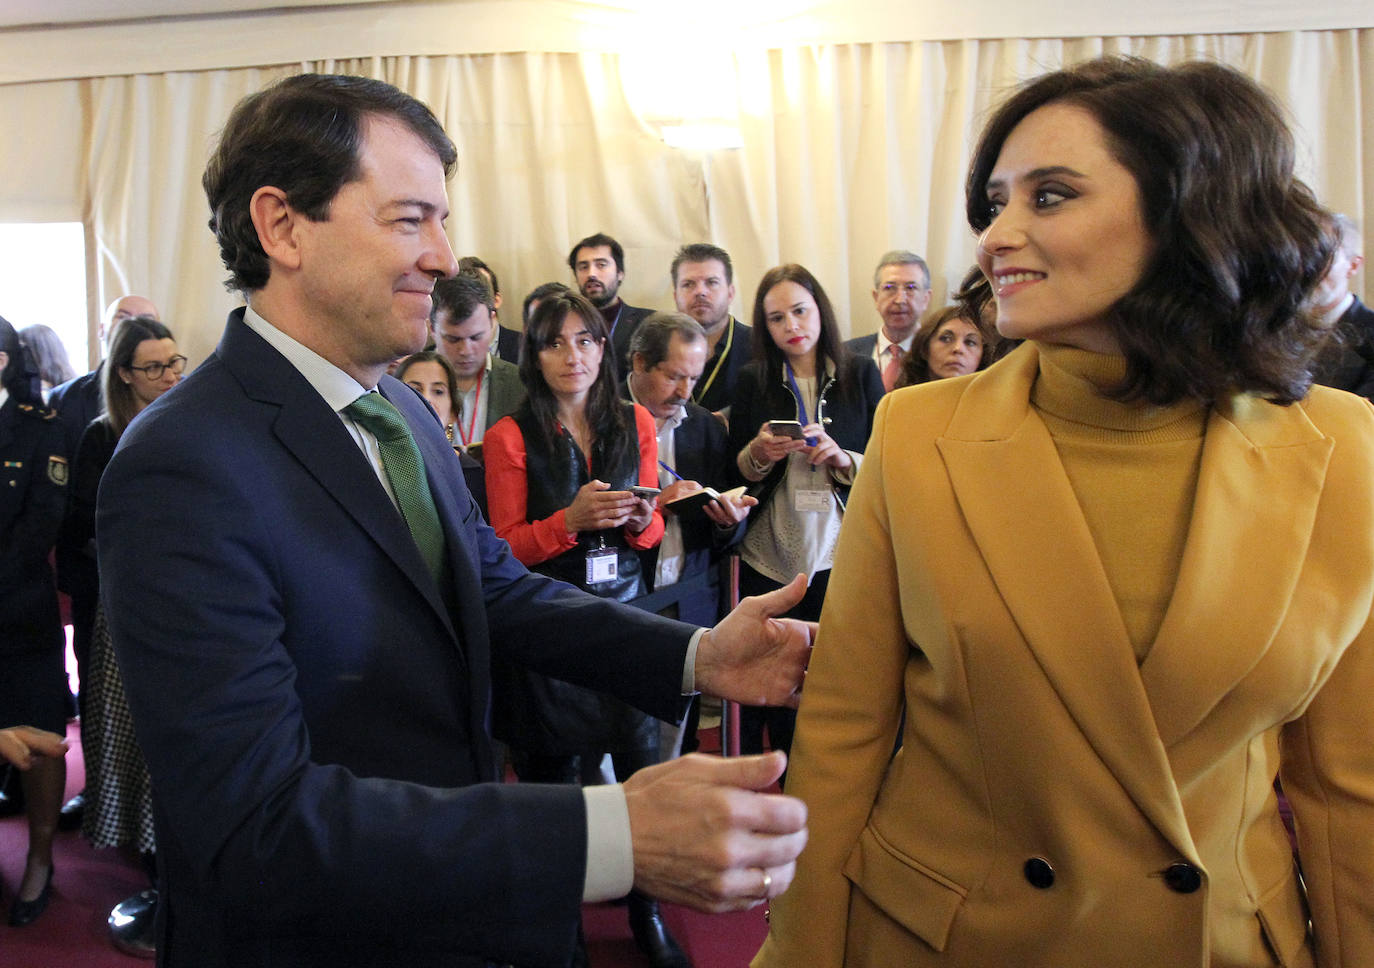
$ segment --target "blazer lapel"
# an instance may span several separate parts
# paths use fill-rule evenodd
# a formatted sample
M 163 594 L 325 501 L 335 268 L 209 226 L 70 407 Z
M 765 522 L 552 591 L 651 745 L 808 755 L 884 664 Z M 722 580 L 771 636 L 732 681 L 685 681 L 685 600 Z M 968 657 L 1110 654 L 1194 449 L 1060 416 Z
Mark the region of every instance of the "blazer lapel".
M 1209 417 L 1192 519 L 1174 594 L 1154 645 L 1140 670 L 1163 742 L 1170 748 L 1186 737 L 1250 670 L 1269 647 L 1287 611 L 1306 553 L 1333 445 L 1313 425 L 1300 405 L 1281 407 L 1245 396 Z
M 410 579 L 451 630 L 451 624 L 437 587 L 403 521 L 369 464 L 344 427 L 342 421 L 304 377 L 288 361 L 242 322 L 242 310 L 232 313 L 218 353 L 239 380 L 250 398 L 279 407 L 272 429 L 280 442 Z
M 997 367 L 971 380 L 943 437 L 937 441 L 961 512 L 999 593 L 1049 681 L 1093 748 L 1140 808 L 1175 846 L 1190 855 L 1193 851 L 1180 800 L 1142 683 L 1131 644 L 1092 538 L 1047 429 L 1029 405 L 1030 390 L 1038 371 L 1038 355 L 1032 347 L 1018 351 Z

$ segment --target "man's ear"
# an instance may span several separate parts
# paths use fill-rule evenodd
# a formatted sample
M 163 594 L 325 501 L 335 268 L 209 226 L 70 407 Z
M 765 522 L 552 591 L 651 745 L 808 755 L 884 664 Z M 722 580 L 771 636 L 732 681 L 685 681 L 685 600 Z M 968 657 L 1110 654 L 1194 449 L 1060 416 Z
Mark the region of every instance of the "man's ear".
M 1350 256 L 1350 268 L 1349 275 L 1352 279 L 1356 272 L 1357 273 L 1364 262 L 1364 256 L 1360 253 L 1359 255 Z
M 297 226 L 305 218 L 290 206 L 282 190 L 273 186 L 261 186 L 253 195 L 250 201 L 250 215 L 258 236 L 259 242 L 270 261 L 289 269 L 299 268 L 301 260 Z
M 646 363 L 645 356 L 641 353 L 633 353 L 631 359 L 632 371 L 636 373 L 645 373 L 649 369 Z

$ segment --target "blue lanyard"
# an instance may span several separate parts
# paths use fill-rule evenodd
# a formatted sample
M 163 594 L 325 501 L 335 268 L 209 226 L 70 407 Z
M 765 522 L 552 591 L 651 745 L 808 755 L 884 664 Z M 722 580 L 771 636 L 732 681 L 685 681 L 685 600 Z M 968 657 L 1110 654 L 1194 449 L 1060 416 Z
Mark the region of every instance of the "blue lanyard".
M 785 361 L 784 365 L 789 388 L 795 399 L 800 424 L 804 427 L 811 422 L 808 418 L 803 396 L 794 375 L 790 362 Z M 805 437 L 805 441 L 808 446 L 815 447 L 819 439 L 815 437 Z M 819 409 L 819 395 L 817 401 L 817 412 Z
M 790 362 L 784 362 L 788 385 L 796 401 L 799 422 L 804 427 L 811 422 L 808 418 L 803 396 L 794 375 Z

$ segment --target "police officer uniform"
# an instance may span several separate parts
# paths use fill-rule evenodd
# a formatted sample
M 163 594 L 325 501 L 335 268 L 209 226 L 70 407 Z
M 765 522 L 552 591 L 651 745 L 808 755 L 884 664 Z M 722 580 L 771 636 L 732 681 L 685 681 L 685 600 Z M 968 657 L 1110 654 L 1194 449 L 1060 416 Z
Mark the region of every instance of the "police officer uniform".
M 65 509 L 69 468 L 62 429 L 54 411 L 40 405 L 21 402 L 5 390 L 0 391 L 0 535 L 0 651 L 4 672 L 0 679 L 0 727 L 25 723 L 60 733 L 65 732 L 66 708 L 64 641 L 53 574 L 49 558 Z

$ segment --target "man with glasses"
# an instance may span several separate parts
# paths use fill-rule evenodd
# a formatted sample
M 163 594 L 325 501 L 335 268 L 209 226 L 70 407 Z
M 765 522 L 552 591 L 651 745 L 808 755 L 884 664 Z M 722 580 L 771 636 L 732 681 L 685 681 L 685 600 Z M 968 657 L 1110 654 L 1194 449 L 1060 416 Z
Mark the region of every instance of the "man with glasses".
M 851 339 L 845 344 L 852 354 L 872 357 L 882 376 L 885 391 L 890 391 L 894 386 L 900 371 L 901 359 L 910 350 L 918 324 L 931 299 L 930 274 L 926 262 L 917 254 L 904 250 L 892 250 L 882 256 L 874 274 L 873 300 L 882 322 L 879 332 Z

